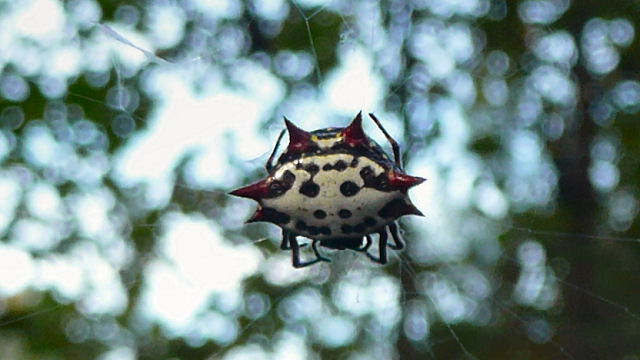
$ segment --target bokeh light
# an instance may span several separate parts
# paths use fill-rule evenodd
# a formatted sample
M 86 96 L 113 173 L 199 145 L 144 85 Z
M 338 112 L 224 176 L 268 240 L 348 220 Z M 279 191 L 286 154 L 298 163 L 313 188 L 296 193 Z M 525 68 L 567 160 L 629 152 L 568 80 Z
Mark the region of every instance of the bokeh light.
M 615 278 L 623 289 L 634 283 L 635 256 L 615 245 L 637 242 L 638 190 L 638 113 L 640 109 L 635 6 L 594 5 L 582 11 L 578 2 L 566 0 L 478 0 L 355 2 L 261 0 L 253 2 L 203 0 L 125 3 L 88 0 L 34 0 L 0 3 L 0 279 L 0 349 L 12 349 L 9 359 L 36 358 L 38 342 L 50 344 L 43 357 L 115 359 L 160 358 L 287 359 L 327 358 L 402 358 L 406 352 L 439 358 L 500 358 L 551 358 L 549 348 L 580 354 L 581 342 L 566 335 L 576 297 L 563 291 L 571 281 L 582 281 L 576 287 L 600 286 L 626 305 L 634 301 L 626 292 L 601 285 Z M 393 254 L 387 267 L 372 265 L 359 252 L 329 252 L 334 262 L 302 270 L 291 268 L 290 253 L 278 249 L 279 229 L 265 224 L 243 224 L 255 205 L 226 195 L 230 189 L 257 179 L 286 117 L 307 130 L 346 125 L 358 111 L 374 112 L 402 146 L 407 171 L 428 179 L 409 193 L 426 217 L 400 221 L 409 248 Z M 621 359 L 637 350 L 623 341 L 638 334 L 627 321 L 619 321 Z M 602 277 L 590 277 L 601 262 L 596 254 L 621 262 Z M 624 310 L 632 321 L 631 308 L 587 288 L 584 292 Z M 371 137 L 390 151 L 387 141 L 372 122 L 364 124 Z M 596 240 L 595 250 L 582 243 L 569 247 L 555 237 Z M 514 339 L 521 353 L 503 348 L 497 336 Z M 596 308 L 603 317 L 614 319 L 606 309 Z M 515 335 L 513 323 L 520 324 L 521 335 Z M 40 328 L 51 334 L 44 342 Z M 307 245 L 303 256 L 313 256 Z

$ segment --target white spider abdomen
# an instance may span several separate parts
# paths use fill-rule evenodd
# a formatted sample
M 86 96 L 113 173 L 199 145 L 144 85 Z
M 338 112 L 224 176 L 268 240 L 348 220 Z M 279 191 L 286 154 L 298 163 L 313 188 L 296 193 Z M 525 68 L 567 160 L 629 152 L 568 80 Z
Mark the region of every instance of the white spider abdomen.
M 282 181 L 293 181 L 291 187 L 279 196 L 263 200 L 263 206 L 273 209 L 289 216 L 288 221 L 280 226 L 301 235 L 319 239 L 342 237 L 362 237 L 396 219 L 385 217 L 379 212 L 396 199 L 402 199 L 405 195 L 399 191 L 383 191 L 367 185 L 362 175 L 363 171 L 376 177 L 384 173 L 385 169 L 380 165 L 367 157 L 341 153 L 327 154 L 306 156 L 285 164 L 276 170 L 274 179 Z

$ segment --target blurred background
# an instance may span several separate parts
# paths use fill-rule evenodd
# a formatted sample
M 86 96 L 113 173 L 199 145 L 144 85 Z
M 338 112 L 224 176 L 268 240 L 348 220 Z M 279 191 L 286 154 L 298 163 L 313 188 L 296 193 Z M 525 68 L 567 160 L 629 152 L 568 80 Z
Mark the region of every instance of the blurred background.
M 255 0 L 118 1 L 112 0 L 21 0 L 0 2 L 0 359 L 489 359 L 640 359 L 640 240 L 638 220 L 640 172 L 640 49 L 637 33 L 640 5 L 637 0 L 393 0 L 389 1 Z M 264 164 L 286 117 L 306 130 L 345 125 L 361 110 L 375 113 L 403 148 L 408 173 L 429 179 L 409 193 L 426 217 L 400 221 L 409 247 L 401 252 L 391 251 L 389 264 L 381 267 L 355 251 L 332 252 L 333 262 L 293 270 L 289 252 L 279 250 L 279 229 L 271 224 L 243 224 L 255 208 L 253 201 L 229 197 L 226 192 L 264 176 Z M 369 120 L 365 129 L 388 150 L 384 138 Z

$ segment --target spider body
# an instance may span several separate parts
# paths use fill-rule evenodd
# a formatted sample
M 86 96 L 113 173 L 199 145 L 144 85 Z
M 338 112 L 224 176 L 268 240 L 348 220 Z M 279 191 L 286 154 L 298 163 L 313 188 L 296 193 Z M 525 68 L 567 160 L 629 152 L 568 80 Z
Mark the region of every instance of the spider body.
M 284 131 L 282 132 L 266 165 L 268 176 L 254 184 L 235 190 L 231 194 L 256 200 L 259 204 L 258 209 L 248 222 L 263 221 L 274 223 L 283 229 L 282 249 L 292 249 L 293 267 L 304 267 L 320 261 L 330 261 L 319 253 L 317 246 L 340 250 L 349 249 L 363 252 L 374 261 L 384 264 L 387 260 L 386 249 L 389 232 L 392 236 L 395 245 L 388 245 L 396 250 L 404 246 L 395 220 L 400 216 L 409 214 L 422 215 L 408 199 L 407 189 L 420 183 L 425 179 L 406 175 L 402 169 L 397 143 L 389 136 L 375 116 L 369 114 L 391 143 L 394 151 L 394 161 L 385 153 L 382 148 L 365 134 L 362 128 L 362 117 L 359 113 L 349 126 L 344 128 L 329 128 L 306 132 L 285 119 L 289 135 L 289 145 L 274 165 L 273 160 Z M 313 240 L 312 245 L 317 259 L 305 262 L 301 260 L 297 236 L 303 236 Z M 379 234 L 379 257 L 372 256 L 368 251 L 374 233 Z

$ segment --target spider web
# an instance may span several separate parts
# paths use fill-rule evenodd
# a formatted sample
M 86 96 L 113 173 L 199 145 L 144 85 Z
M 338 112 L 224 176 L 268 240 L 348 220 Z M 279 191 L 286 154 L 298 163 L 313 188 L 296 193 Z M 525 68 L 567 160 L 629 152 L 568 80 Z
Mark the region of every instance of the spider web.
M 597 233 L 558 230 L 549 226 L 548 218 L 554 214 L 554 205 L 529 204 L 513 213 L 501 214 L 492 208 L 478 209 L 470 205 L 440 208 L 428 203 L 423 209 L 428 217 L 403 221 L 409 248 L 401 253 L 391 252 L 392 264 L 382 268 L 369 264 L 365 258 L 349 253 L 336 253 L 334 263 L 301 271 L 288 269 L 288 254 L 268 254 L 267 266 L 285 273 L 290 280 L 271 286 L 280 292 L 269 297 L 266 313 L 237 328 L 236 338 L 246 339 L 244 344 L 223 343 L 213 357 L 249 354 L 262 344 L 267 350 L 276 346 L 260 338 L 271 329 L 265 324 L 279 312 L 293 312 L 278 316 L 293 329 L 304 328 L 302 341 L 319 343 L 319 354 L 332 354 L 332 344 L 348 341 L 361 354 L 411 354 L 437 358 L 485 358 L 484 351 L 475 343 L 473 328 L 494 327 L 500 339 L 513 348 L 553 350 L 545 355 L 549 358 L 582 358 L 574 352 L 575 344 L 565 344 L 557 332 L 565 329 L 554 326 L 554 317 L 571 310 L 562 305 L 566 294 L 593 300 L 603 308 L 618 312 L 637 328 L 640 318 L 633 304 L 618 293 L 579 285 L 565 279 L 572 264 L 561 260 L 566 254 L 549 254 L 547 247 L 558 241 L 569 245 L 563 248 L 568 252 L 588 242 L 600 247 L 616 244 L 633 253 L 640 239 L 633 237 L 600 235 L 602 226 L 596 227 Z M 344 30 L 342 45 L 348 53 L 358 53 L 363 45 L 376 49 L 376 41 L 384 32 L 375 25 L 383 18 L 377 11 L 362 7 L 342 8 L 332 2 L 321 6 L 292 2 L 290 12 L 296 12 L 302 20 L 306 43 L 300 54 L 303 59 L 305 51 L 312 60 L 312 78 L 317 94 L 328 88 L 337 89 L 329 84 L 336 71 L 322 69 L 323 53 L 316 40 L 322 32 L 314 27 L 317 19 L 327 15 L 337 15 Z M 433 80 L 420 78 L 425 74 L 415 73 L 408 76 L 389 77 L 388 91 L 376 103 L 364 98 L 356 107 L 384 114 L 392 134 L 404 134 L 404 148 L 410 172 L 422 175 L 421 171 L 429 171 L 429 182 L 437 183 L 439 174 L 433 167 L 416 165 L 424 156 L 430 159 L 442 154 L 429 152 L 428 144 L 418 139 L 422 135 L 429 139 L 437 139 L 435 124 L 428 124 L 416 129 L 402 123 L 402 111 L 410 119 L 409 109 L 418 113 L 423 105 L 418 98 L 395 107 L 398 94 L 407 92 L 407 86 L 420 87 Z M 187 56 L 187 61 L 178 61 L 157 54 L 105 23 L 100 26 L 115 42 L 138 51 L 155 62 L 181 67 L 198 66 L 208 60 L 205 55 Z M 464 7 L 428 8 L 441 23 L 427 23 L 422 26 L 453 26 L 465 19 Z M 317 327 L 302 324 L 314 320 L 301 309 L 292 309 L 299 304 L 309 304 L 332 321 L 323 322 L 325 327 L 346 333 L 342 338 L 330 338 Z M 126 96 L 128 73 L 116 62 L 115 104 L 117 109 L 134 117 L 126 108 L 131 99 Z M 220 191 L 206 192 L 198 181 L 179 179 L 174 195 L 183 190 L 186 195 L 196 192 L 220 197 Z M 66 305 L 54 305 L 35 312 L 0 322 L 2 328 L 59 310 Z M 463 251 L 455 246 L 484 248 L 474 242 L 472 234 L 479 229 L 487 230 L 480 240 L 492 239 L 488 253 Z M 474 80 L 491 90 L 491 77 L 464 61 L 459 66 L 467 69 Z M 278 108 L 285 114 L 287 109 L 298 115 L 319 105 L 299 102 Z M 496 180 L 489 178 L 485 183 L 484 202 L 496 202 Z M 113 107 L 110 101 L 69 92 L 69 98 L 83 98 L 106 108 Z M 382 57 L 370 53 L 373 73 L 391 71 L 382 66 Z M 336 124 L 312 117 L 303 126 L 327 127 Z M 164 234 L 161 225 L 148 224 L 153 236 L 161 239 Z M 155 248 L 144 259 L 149 262 L 167 255 Z M 246 162 L 239 167 L 249 171 L 259 167 L 259 161 Z M 432 200 L 434 195 L 424 191 L 418 194 L 418 201 Z M 137 288 L 142 280 L 124 281 L 127 289 Z M 516 69 L 506 75 L 512 77 L 522 76 L 528 69 Z M 265 227 L 260 230 L 270 238 L 277 238 L 277 234 Z M 389 304 L 380 304 L 370 298 L 378 296 L 389 300 Z M 361 313 L 360 307 L 375 307 L 376 313 Z M 339 118 L 343 113 L 327 111 L 329 118 Z M 398 298 L 385 298 L 384 290 L 396 294 Z M 275 135 L 281 125 L 274 125 L 268 130 Z M 531 221 L 517 215 L 529 211 Z M 294 339 L 289 329 L 281 338 Z M 445 190 L 447 185 L 440 183 L 441 188 L 433 187 L 431 191 Z M 365 21 L 358 22 L 353 18 L 362 14 Z M 260 247 L 269 241 L 256 241 L 255 246 Z M 269 144 L 275 137 L 271 136 L 262 143 Z M 452 135 L 465 135 L 454 128 Z M 480 132 L 488 124 L 478 124 Z M 443 247 L 439 242 L 450 244 L 451 248 Z M 242 211 L 248 210 L 240 205 L 234 205 Z M 423 62 L 436 61 L 428 56 Z M 409 345 L 411 349 L 401 348 L 400 344 Z M 477 289 L 478 283 L 484 284 L 485 288 Z M 383 142 L 379 133 L 375 139 Z M 224 224 L 229 219 L 217 219 Z

